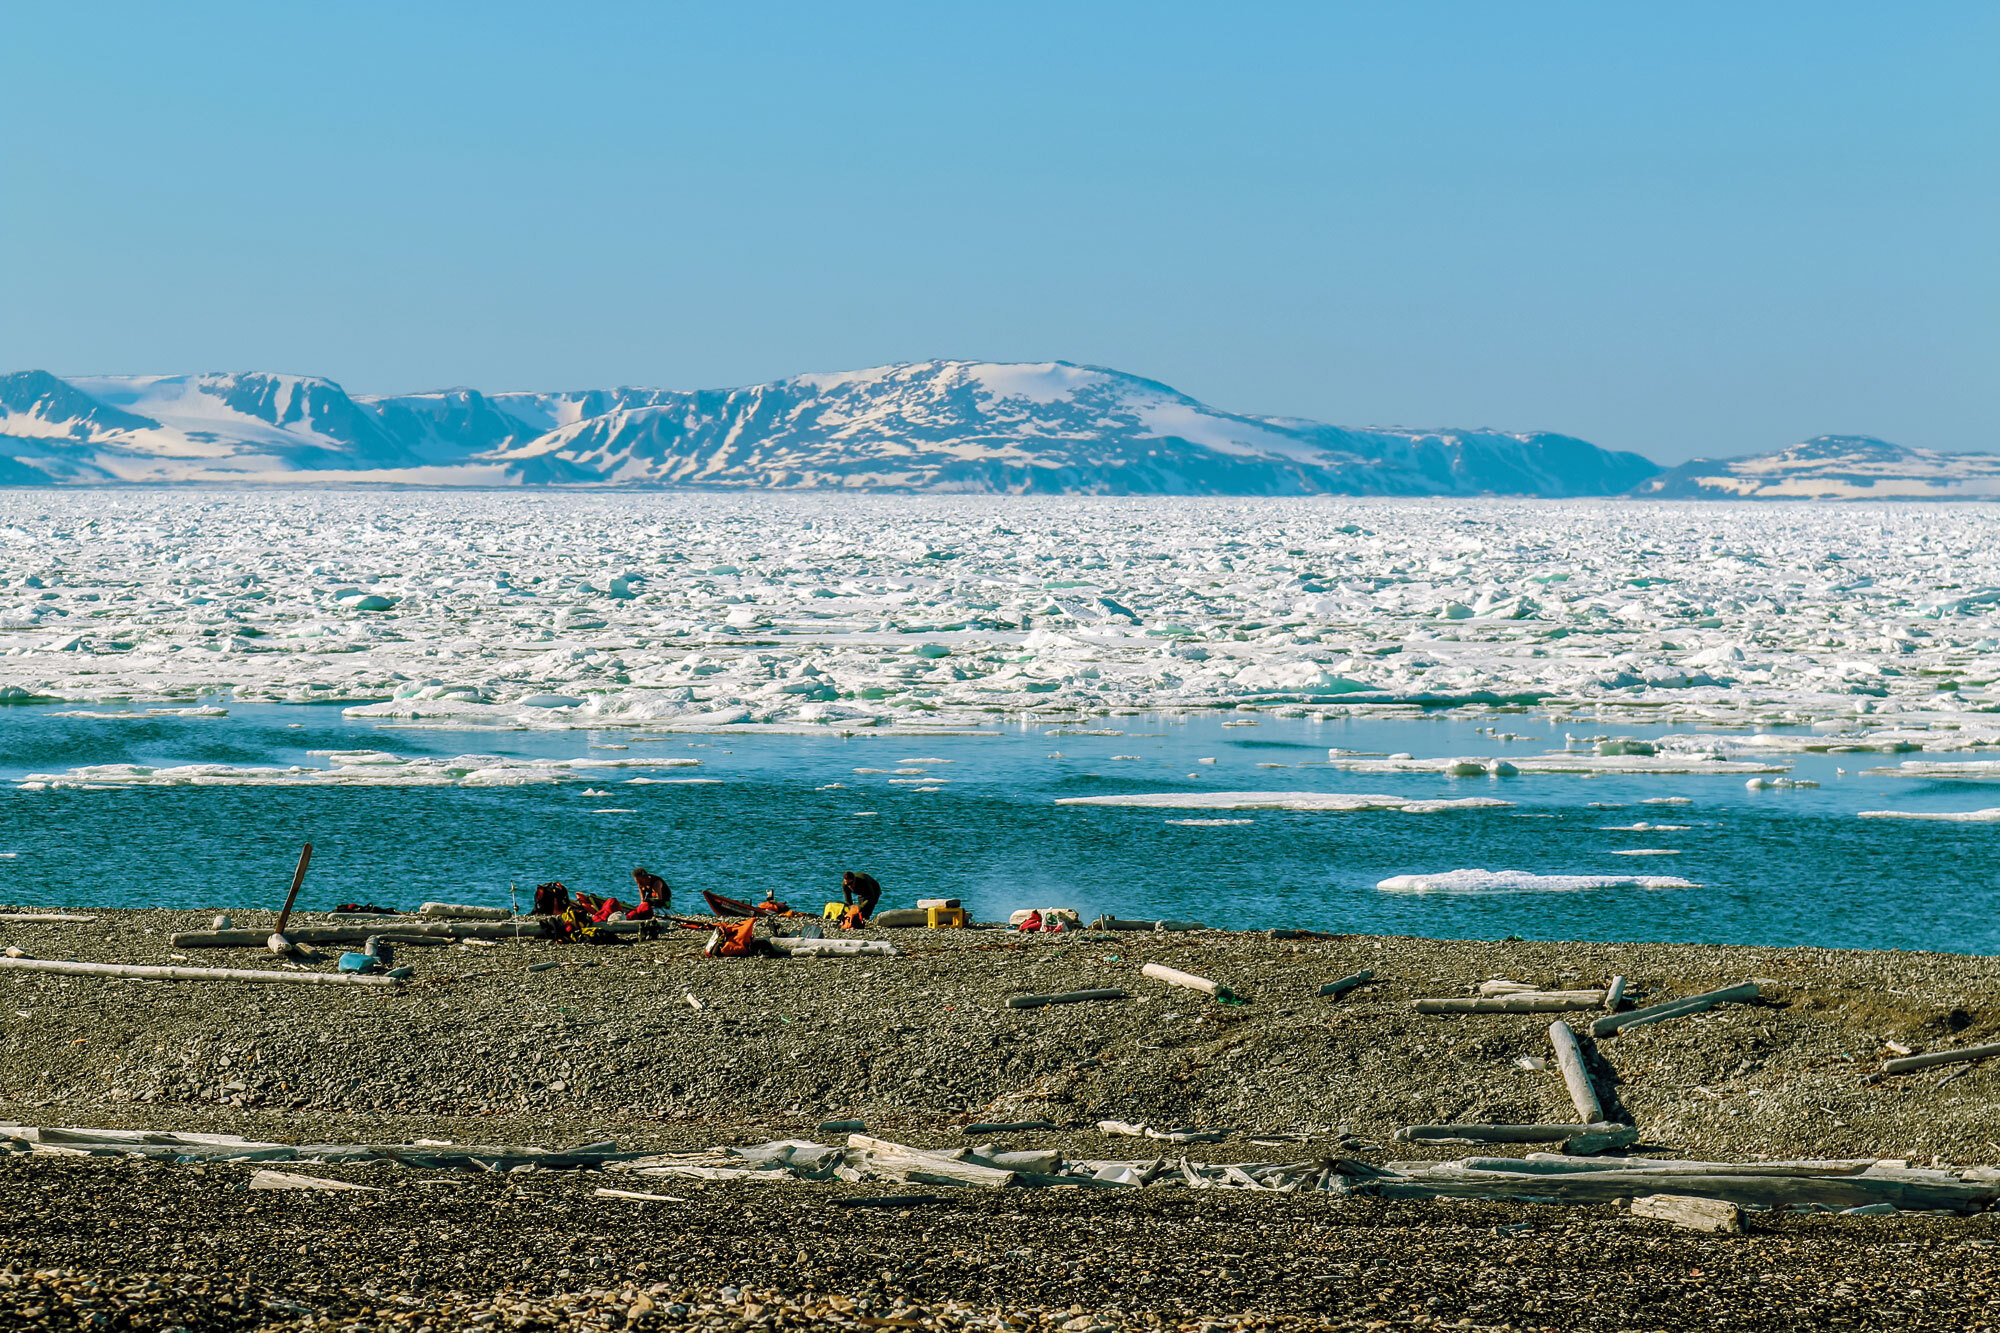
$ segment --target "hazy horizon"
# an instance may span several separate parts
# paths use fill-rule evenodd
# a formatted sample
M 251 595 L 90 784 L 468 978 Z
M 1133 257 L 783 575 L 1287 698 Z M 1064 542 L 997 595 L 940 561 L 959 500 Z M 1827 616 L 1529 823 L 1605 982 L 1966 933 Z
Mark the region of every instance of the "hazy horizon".
M 0 365 L 72 375 L 267 370 L 323 375 L 364 396 L 437 388 L 736 387 L 804 373 L 936 359 L 1068 361 L 1143 375 L 1223 410 L 1363 425 L 1556 431 L 1663 462 L 1764 452 L 1822 434 L 1864 435 L 1946 452 L 2000 447 L 1989 379 L 2000 358 L 2000 271 L 1992 239 L 2000 9 L 1952 3 L 1893 13 L 1859 5 L 1692 6 L 1668 11 L 1280 8 L 1226 20 L 1194 7 L 686 11 L 611 4 L 561 23 L 522 5 L 292 10 L 215 3 L 188 10 L 35 7 L 12 15 L 17 64 L 2 87 L 0 250 L 15 259 L 0 323 Z

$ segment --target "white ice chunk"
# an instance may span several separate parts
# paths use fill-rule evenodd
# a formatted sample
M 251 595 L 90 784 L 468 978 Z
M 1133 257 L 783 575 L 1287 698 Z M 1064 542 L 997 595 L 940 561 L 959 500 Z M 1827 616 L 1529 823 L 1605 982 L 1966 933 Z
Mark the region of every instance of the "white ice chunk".
M 1518 871 L 1497 871 L 1464 869 L 1441 873 L 1392 876 L 1377 883 L 1380 891 L 1419 894 L 1469 894 L 1567 892 L 1606 889 L 1635 889 L 1658 890 L 1702 887 L 1698 884 L 1681 878 L 1614 875 L 1549 875 Z

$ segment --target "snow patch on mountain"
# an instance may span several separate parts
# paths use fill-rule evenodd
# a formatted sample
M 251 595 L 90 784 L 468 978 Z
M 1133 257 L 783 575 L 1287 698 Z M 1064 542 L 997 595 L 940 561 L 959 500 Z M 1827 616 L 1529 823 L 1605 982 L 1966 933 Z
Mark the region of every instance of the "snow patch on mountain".
M 1988 454 L 1951 454 L 1896 445 L 1869 436 L 1821 436 L 1770 454 L 1719 460 L 1696 460 L 1647 479 L 1634 490 L 1635 495 L 1663 498 L 1751 499 L 1986 499 L 2000 497 L 2000 456 Z

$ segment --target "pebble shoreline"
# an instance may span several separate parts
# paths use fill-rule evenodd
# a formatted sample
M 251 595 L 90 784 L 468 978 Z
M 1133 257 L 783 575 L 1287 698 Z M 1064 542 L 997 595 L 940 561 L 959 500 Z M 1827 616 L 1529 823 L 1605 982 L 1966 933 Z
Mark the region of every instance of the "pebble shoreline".
M 924 1147 L 959 1146 L 970 1121 L 1048 1118 L 1059 1130 L 1000 1136 L 1008 1148 L 1055 1146 L 1074 1156 L 1135 1157 L 1160 1149 L 1096 1131 L 1105 1118 L 1300 1136 L 1261 1148 L 1245 1133 L 1199 1148 L 1208 1161 L 1461 1156 L 1461 1147 L 1392 1143 L 1399 1125 L 1450 1121 L 1551 1122 L 1572 1118 L 1559 1074 L 1521 1065 L 1547 1053 L 1547 1015 L 1415 1015 L 1411 999 L 1460 994 L 1486 978 L 1583 987 L 1625 974 L 1636 1004 L 1759 978 L 1763 999 L 1599 1041 L 1606 1091 L 1651 1142 L 1688 1157 L 1890 1156 L 1960 1165 L 2000 1163 L 2000 1072 L 1992 1062 L 1871 1080 L 1890 1043 L 1934 1049 L 1980 1044 L 2000 1025 L 2000 962 L 1980 957 L 1853 951 L 1338 937 L 1294 941 L 1216 931 L 1170 934 L 872 931 L 903 951 L 895 958 L 703 960 L 695 933 L 609 948 L 536 942 L 405 950 L 418 973 L 399 993 L 0 975 L 0 1119 L 29 1124 L 221 1131 L 290 1142 L 451 1140 L 676 1150 L 816 1134 L 819 1121 L 861 1117 L 873 1134 Z M 250 1167 L 34 1156 L 0 1158 L 0 1327 L 893 1327 L 1176 1328 L 1973 1328 L 1993 1326 L 2000 1253 L 1997 1219 L 1751 1214 L 1745 1237 L 1697 1236 L 1599 1207 L 1388 1201 L 1206 1191 L 951 1190 L 938 1204 L 902 1210 L 833 1208 L 867 1186 L 656 1181 L 640 1186 L 686 1201 L 655 1205 L 593 1197 L 605 1175 L 540 1171 L 500 1177 L 386 1166 L 297 1168 L 377 1185 L 382 1194 L 243 1193 Z M 0 924 L 3 941 L 42 958 L 266 967 L 263 953 L 173 949 L 167 936 L 208 922 L 189 912 L 99 910 L 88 924 Z M 1142 978 L 1146 961 L 1209 976 L 1252 998 L 1236 1007 Z M 1127 1001 L 1009 1010 L 1009 995 L 1126 988 Z M 1377 981 L 1332 1000 L 1317 987 L 1366 966 Z M 234 912 L 238 926 L 266 926 L 269 913 Z

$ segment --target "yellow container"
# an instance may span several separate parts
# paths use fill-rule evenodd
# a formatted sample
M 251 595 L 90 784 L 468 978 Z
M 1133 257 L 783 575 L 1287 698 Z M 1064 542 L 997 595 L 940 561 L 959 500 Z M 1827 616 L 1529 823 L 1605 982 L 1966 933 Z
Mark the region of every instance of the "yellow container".
M 942 928 L 963 928 L 966 923 L 966 915 L 963 908 L 943 907 L 932 907 L 928 909 L 928 926 L 933 929 Z
M 827 920 L 837 920 L 844 914 L 846 907 L 845 902 L 830 902 L 825 904 L 822 917 Z

